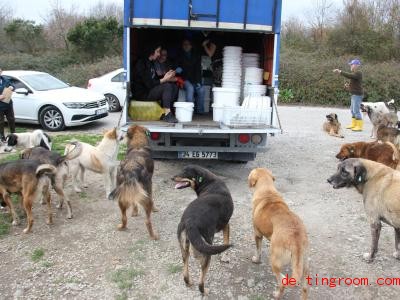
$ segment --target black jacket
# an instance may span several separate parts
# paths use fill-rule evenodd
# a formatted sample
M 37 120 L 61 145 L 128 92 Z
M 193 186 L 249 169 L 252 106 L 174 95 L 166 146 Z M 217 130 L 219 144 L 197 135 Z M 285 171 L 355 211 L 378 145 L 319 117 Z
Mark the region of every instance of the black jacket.
M 142 100 L 147 99 L 149 93 L 151 89 L 159 85 L 160 85 L 160 79 L 158 79 L 155 69 L 154 63 L 147 59 L 141 59 L 136 63 L 133 74 L 133 96 L 135 100 Z
M 177 61 L 177 65 L 183 69 L 182 76 L 185 80 L 188 80 L 193 84 L 201 83 L 201 56 L 192 51 L 190 57 L 189 57 L 183 53 L 182 52 Z

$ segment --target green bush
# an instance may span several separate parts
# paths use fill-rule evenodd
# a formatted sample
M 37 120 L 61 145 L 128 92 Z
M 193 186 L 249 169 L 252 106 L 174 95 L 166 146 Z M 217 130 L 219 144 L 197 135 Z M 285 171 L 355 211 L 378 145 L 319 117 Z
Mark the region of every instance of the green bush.
M 344 84 L 347 80 L 343 77 L 332 72 L 336 68 L 344 70 L 349 70 L 347 63 L 352 57 L 331 57 L 316 53 L 305 53 L 290 49 L 285 49 L 282 53 L 281 58 L 280 81 L 280 89 L 283 102 L 290 103 L 312 104 L 349 106 L 350 97 L 348 92 L 344 90 Z M 371 63 L 367 61 L 363 61 L 363 67 L 362 67 L 364 87 L 369 96 L 368 101 L 378 101 L 394 99 L 400 99 L 400 76 L 398 76 L 398 70 L 400 70 L 400 62 Z

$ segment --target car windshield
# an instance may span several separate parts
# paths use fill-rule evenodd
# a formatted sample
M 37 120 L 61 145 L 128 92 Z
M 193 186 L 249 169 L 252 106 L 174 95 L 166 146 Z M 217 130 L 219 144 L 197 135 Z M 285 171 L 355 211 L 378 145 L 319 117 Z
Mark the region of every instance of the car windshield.
M 48 74 L 33 74 L 31 75 L 27 75 L 21 76 L 22 81 L 23 80 L 34 89 L 38 91 L 45 91 L 50 90 L 61 89 L 69 87 L 70 86 L 60 80 Z

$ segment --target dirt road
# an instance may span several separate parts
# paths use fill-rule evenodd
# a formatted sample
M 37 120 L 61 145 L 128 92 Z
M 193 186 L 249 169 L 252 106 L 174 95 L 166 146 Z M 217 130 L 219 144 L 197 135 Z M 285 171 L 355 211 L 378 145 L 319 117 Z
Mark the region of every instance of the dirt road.
M 369 121 L 363 133 L 346 132 L 345 140 L 325 135 L 320 129 L 325 115 L 333 111 L 337 112 L 343 124 L 350 120 L 346 109 L 284 107 L 280 109 L 285 133 L 270 138 L 267 152 L 258 156 L 256 161 L 244 165 L 220 162 L 204 161 L 197 162 L 224 178 L 234 198 L 235 210 L 231 220 L 232 248 L 223 255 L 213 257 L 206 284 L 210 289 L 209 299 L 270 299 L 275 286 L 275 280 L 267 259 L 267 242 L 263 243 L 262 265 L 251 264 L 254 247 L 251 220 L 251 199 L 246 180 L 251 169 L 258 166 L 270 168 L 276 177 L 276 184 L 291 208 L 302 217 L 308 230 L 311 247 L 310 262 L 311 266 L 310 299 L 400 299 L 400 286 L 379 286 L 374 282 L 381 277 L 399 277 L 400 262 L 392 257 L 394 249 L 394 237 L 393 228 L 383 226 L 377 258 L 373 264 L 367 264 L 362 259 L 362 254 L 368 250 L 370 241 L 369 225 L 363 209 L 361 197 L 354 189 L 333 190 L 325 181 L 336 169 L 337 161 L 334 157 L 343 141 L 369 140 L 370 128 Z M 35 222 L 32 234 L 22 234 L 23 225 L 13 228 L 11 233 L 0 240 L 0 299 L 126 299 L 201 299 L 197 287 L 186 288 L 181 275 L 181 259 L 176 238 L 176 228 L 183 210 L 194 197 L 192 190 L 174 190 L 170 177 L 185 165 L 188 161 L 157 161 L 154 179 L 155 202 L 161 212 L 153 214 L 154 226 L 162 238 L 158 241 L 149 240 L 144 223 L 143 211 L 138 217 L 128 219 L 128 231 L 122 232 L 115 230 L 120 217 L 117 203 L 105 200 L 101 176 L 88 175 L 90 184 L 83 194 L 77 195 L 69 185 L 67 191 L 71 195 L 74 214 L 73 220 L 66 220 L 66 210 L 59 211 L 54 207 L 54 226 L 45 225 L 45 207 L 36 202 L 34 209 Z M 330 287 L 316 284 L 316 279 L 321 277 L 369 278 L 368 286 L 335 286 Z M 284 299 L 298 299 L 300 290 L 296 289 L 286 290 Z M 192 260 L 191 271 L 195 283 L 198 278 L 198 265 Z M 222 238 L 219 234 L 215 243 L 220 243 Z

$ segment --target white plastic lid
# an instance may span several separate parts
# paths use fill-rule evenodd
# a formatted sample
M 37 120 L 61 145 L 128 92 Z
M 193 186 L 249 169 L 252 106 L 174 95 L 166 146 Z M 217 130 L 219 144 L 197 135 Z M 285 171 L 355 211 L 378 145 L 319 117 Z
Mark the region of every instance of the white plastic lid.
M 194 103 L 190 102 L 175 102 L 174 105 L 174 107 L 187 108 L 192 108 L 194 107 Z
M 227 88 L 219 87 L 215 87 L 211 90 L 214 92 L 226 92 L 239 93 L 240 91 L 240 89 L 238 88 Z

